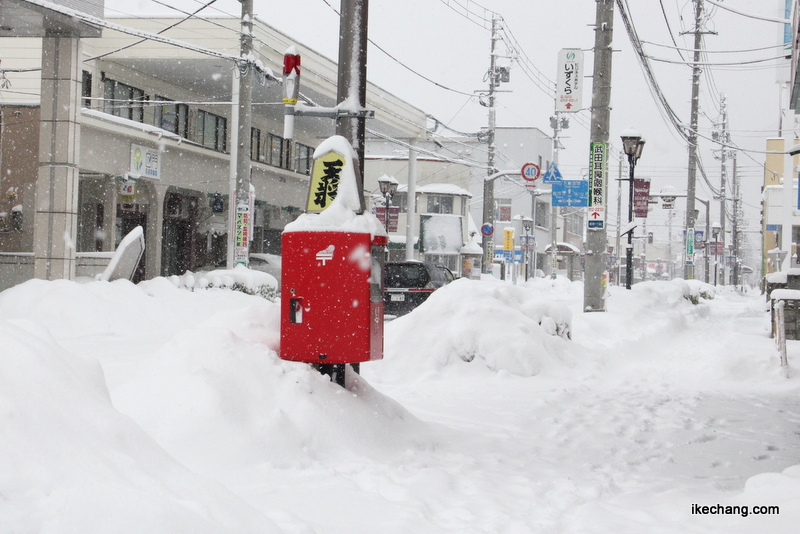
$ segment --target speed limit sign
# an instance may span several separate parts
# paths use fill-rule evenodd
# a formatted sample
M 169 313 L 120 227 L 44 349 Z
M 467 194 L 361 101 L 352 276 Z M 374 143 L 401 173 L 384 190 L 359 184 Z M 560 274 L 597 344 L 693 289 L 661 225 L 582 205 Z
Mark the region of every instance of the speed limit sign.
M 521 171 L 521 175 L 526 181 L 528 185 L 533 185 L 536 180 L 540 177 L 541 170 L 538 164 L 532 163 L 527 163 L 522 166 Z

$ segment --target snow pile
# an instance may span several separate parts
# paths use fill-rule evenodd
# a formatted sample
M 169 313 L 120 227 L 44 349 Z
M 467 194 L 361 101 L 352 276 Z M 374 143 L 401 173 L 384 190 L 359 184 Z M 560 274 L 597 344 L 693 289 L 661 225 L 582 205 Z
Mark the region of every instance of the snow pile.
M 111 402 L 102 371 L 96 360 L 70 354 L 60 347 L 43 326 L 27 320 L 2 320 L 0 324 L 0 337 L 3 341 L 3 355 L 0 361 L 0 453 L 5 467 L 0 471 L 0 523 L 5 532 L 221 532 L 227 529 L 244 532 L 279 532 L 274 524 L 212 479 L 191 472 L 172 458 L 129 418 L 115 409 Z
M 273 301 L 277 297 L 279 286 L 277 279 L 271 274 L 247 268 L 243 265 L 239 264 L 232 269 L 218 269 L 211 271 L 200 271 L 194 274 L 190 271 L 180 276 L 174 275 L 169 277 L 170 282 L 177 287 L 191 290 L 218 289 L 227 289 L 237 291 L 241 291 L 250 295 L 258 295 Z
M 386 329 L 386 362 L 397 372 L 437 372 L 446 367 L 473 362 L 492 371 L 504 371 L 523 376 L 537 375 L 546 364 L 570 365 L 576 354 L 568 348 L 572 313 L 566 306 L 541 299 L 532 298 L 534 291 L 523 287 L 509 284 L 459 279 L 437 290 L 412 313 L 394 320 Z
M 562 279 L 534 279 L 518 286 L 495 280 L 458 280 L 438 290 L 416 311 L 386 324 L 386 359 L 367 363 L 341 389 L 307 365 L 279 360 L 279 303 L 238 292 L 215 289 L 188 292 L 162 277 L 135 285 L 127 281 L 74 283 L 33 280 L 0 293 L 0 457 L 0 530 L 12 532 L 176 532 L 421 533 L 790 532 L 800 520 L 800 444 L 797 440 L 800 342 L 789 340 L 789 372 L 780 371 L 762 295 L 743 295 L 729 288 L 691 303 L 692 285 L 681 281 L 638 283 L 632 291 L 610 287 L 606 313 L 582 313 L 583 285 Z M 693 506 L 747 507 L 751 515 L 693 513 Z M 778 506 L 779 514 L 757 515 L 755 506 Z
M 320 213 L 305 213 L 301 215 L 294 221 L 286 225 L 283 232 L 310 231 L 339 231 L 386 236 L 385 227 L 374 214 L 368 213 L 357 214 L 361 209 L 361 199 L 356 174 L 356 166 L 358 162 L 358 157 L 351 144 L 343 136 L 332 136 L 324 141 L 315 149 L 314 158 L 319 158 L 332 151 L 344 157 L 344 163 L 341 167 L 336 195 L 332 202 Z

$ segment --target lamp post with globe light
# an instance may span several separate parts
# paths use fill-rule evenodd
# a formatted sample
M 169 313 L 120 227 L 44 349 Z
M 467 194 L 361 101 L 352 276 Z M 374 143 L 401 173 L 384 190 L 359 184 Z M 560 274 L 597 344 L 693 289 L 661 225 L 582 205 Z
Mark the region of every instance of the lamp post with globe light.
M 633 276 L 633 247 L 632 240 L 633 230 L 632 226 L 633 220 L 634 190 L 634 169 L 641 155 L 645 141 L 637 131 L 632 128 L 630 128 L 622 132 L 621 137 L 624 153 L 628 156 L 629 170 L 629 228 L 627 234 L 626 269 L 626 288 L 630 290 Z
M 380 191 L 385 200 L 385 228 L 388 235 L 389 232 L 389 210 L 391 199 L 397 190 L 399 183 L 395 178 L 387 175 L 382 175 L 378 180 Z
M 528 281 L 530 270 L 530 260 L 532 248 L 531 245 L 531 233 L 534 221 L 531 217 L 522 217 L 522 225 L 526 235 L 524 240 L 526 241 L 524 250 L 525 250 L 524 258 L 525 270 L 525 280 Z

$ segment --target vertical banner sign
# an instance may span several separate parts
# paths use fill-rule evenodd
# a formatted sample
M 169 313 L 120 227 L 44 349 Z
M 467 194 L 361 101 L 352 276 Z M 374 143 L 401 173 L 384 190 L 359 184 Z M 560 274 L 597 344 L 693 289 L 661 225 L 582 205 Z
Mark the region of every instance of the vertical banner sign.
M 307 213 L 318 213 L 324 211 L 336 197 L 338 190 L 342 168 L 345 166 L 345 157 L 334 151 L 330 151 L 315 159 L 313 163 L 308 200 L 306 209 Z
M 607 143 L 595 142 L 590 145 L 590 157 L 589 192 L 587 226 L 589 230 L 597 230 L 605 228 L 605 195 L 606 173 L 607 151 Z
M 248 258 L 250 222 L 250 212 L 248 203 L 238 203 L 236 207 L 235 220 L 234 251 L 234 265 L 240 264 L 247 265 Z
M 685 236 L 686 248 L 686 264 L 690 266 L 693 262 L 693 258 L 695 251 L 695 241 L 694 237 L 695 235 L 695 231 L 693 227 L 687 231 Z
M 634 217 L 646 218 L 648 214 L 649 204 L 650 180 L 649 178 L 634 178 L 633 188 L 634 186 Z
M 505 228 L 504 231 L 503 247 L 504 253 L 504 258 L 506 262 L 513 262 L 514 242 L 514 228 Z
M 559 52 L 558 59 L 557 89 L 555 111 L 557 112 L 577 112 L 581 110 L 582 100 L 583 78 L 583 53 L 581 49 L 563 49 Z
M 510 251 L 514 250 L 514 228 L 504 228 L 504 251 Z

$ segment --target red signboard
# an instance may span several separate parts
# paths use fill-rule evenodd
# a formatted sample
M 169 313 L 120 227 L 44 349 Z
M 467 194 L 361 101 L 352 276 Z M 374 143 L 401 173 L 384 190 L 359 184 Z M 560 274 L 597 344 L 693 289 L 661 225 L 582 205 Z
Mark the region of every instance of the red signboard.
M 398 220 L 400 211 L 400 207 L 389 206 L 389 213 L 388 232 L 397 232 L 398 228 Z M 376 207 L 376 216 L 386 228 L 386 207 Z
M 650 178 L 635 178 L 633 182 L 634 194 L 634 216 L 637 217 L 646 218 L 648 213 L 649 204 Z

